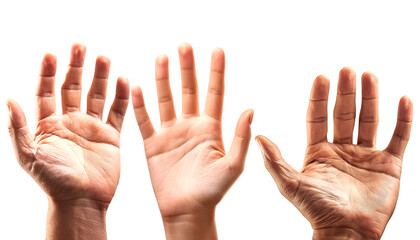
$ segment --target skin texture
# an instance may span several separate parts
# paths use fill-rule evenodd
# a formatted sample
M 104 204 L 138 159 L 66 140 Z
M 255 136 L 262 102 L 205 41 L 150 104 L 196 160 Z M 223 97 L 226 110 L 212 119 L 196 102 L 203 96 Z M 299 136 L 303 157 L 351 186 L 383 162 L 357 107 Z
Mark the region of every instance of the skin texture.
M 19 105 L 14 100 L 8 100 L 7 104 L 10 112 L 9 132 L 13 143 L 17 159 L 22 168 L 32 177 L 47 194 L 49 201 L 49 206 L 47 230 L 47 239 L 106 239 L 105 222 L 106 211 L 114 195 L 118 184 L 120 172 L 120 132 L 129 98 L 129 82 L 123 78 L 118 78 L 116 95 L 108 116 L 107 123 L 101 122 L 106 95 L 107 83 L 110 67 L 110 60 L 102 56 L 97 57 L 94 77 L 87 98 L 87 114 L 80 113 L 82 71 L 86 50 L 85 46 L 78 44 L 74 44 L 71 50 L 70 62 L 67 74 L 61 89 L 63 115 L 55 114 L 55 96 L 54 87 L 56 67 L 56 57 L 50 54 L 45 54 L 41 67 L 40 78 L 36 92 L 36 99 L 37 125 L 35 135 L 32 136 L 27 126 L 25 116 Z
M 356 111 L 355 99 L 356 81 L 355 73 L 350 68 L 345 68 L 340 71 L 334 115 L 334 139 L 332 143 L 327 141 L 327 104 L 329 88 L 329 80 L 323 76 L 318 76 L 313 85 L 307 115 L 307 147 L 303 167 L 300 173 L 286 163 L 276 145 L 265 137 L 257 135 L 256 140 L 261 149 L 265 161 L 265 165 L 275 181 L 280 191 L 310 222 L 314 230 L 313 239 L 380 239 L 387 224 L 395 208 L 398 197 L 403 154 L 409 138 L 413 114 L 413 105 L 410 99 L 406 97 L 401 98 L 398 111 L 398 119 L 394 134 L 386 150 L 378 150 L 374 147 L 379 116 L 378 111 L 378 80 L 372 73 L 364 73 L 362 77 L 362 104 L 359 121 L 359 131 L 357 143 L 353 145 L 353 133 Z
M 225 59 L 222 49 L 215 49 L 212 55 L 210 79 L 204 113 L 200 115 L 198 100 L 198 88 L 195 70 L 193 50 L 191 46 L 185 43 L 178 46 L 181 70 L 182 88 L 182 115 L 177 118 L 170 88 L 168 68 L 168 58 L 162 54 L 156 60 L 156 81 L 161 123 L 161 129 L 155 131 L 146 111 L 141 89 L 137 86 L 132 89 L 133 105 L 136 117 L 144 142 L 145 151 L 152 183 L 156 197 L 164 223 L 167 239 L 218 239 L 214 220 L 215 208 L 217 204 L 243 171 L 245 159 L 251 135 L 250 125 L 253 117 L 253 110 L 247 110 L 239 118 L 233 142 L 229 151 L 225 152 L 222 136 L 222 128 L 221 124 L 223 103 Z

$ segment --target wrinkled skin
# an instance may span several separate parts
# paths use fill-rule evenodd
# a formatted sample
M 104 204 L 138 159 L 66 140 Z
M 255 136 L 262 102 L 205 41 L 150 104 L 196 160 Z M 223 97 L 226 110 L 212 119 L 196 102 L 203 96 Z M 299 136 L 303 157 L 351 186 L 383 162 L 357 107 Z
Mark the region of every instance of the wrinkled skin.
M 28 129 L 23 111 L 15 101 L 9 99 L 10 119 L 9 129 L 16 154 L 19 163 L 47 194 L 50 200 L 57 202 L 68 202 L 80 199 L 97 201 L 102 207 L 107 208 L 113 197 L 119 180 L 120 170 L 120 132 L 124 115 L 128 104 L 129 90 L 128 80 L 122 78 L 118 79 L 117 88 L 117 93 L 106 123 L 101 121 L 106 93 L 106 88 L 110 65 L 109 59 L 101 56 L 97 59 L 94 79 L 88 97 L 88 113 L 84 114 L 80 112 L 80 101 L 82 69 L 86 48 L 79 44 L 75 44 L 72 49 L 72 53 L 68 72 L 62 90 L 63 115 L 55 114 L 54 78 L 56 70 L 56 57 L 50 54 L 45 55 L 41 69 L 40 79 L 36 96 L 37 102 L 37 126 L 34 138 Z
M 115 192 L 118 183 L 120 163 L 119 158 L 119 132 L 112 127 L 92 117 L 79 113 L 72 113 L 67 115 L 57 116 L 51 116 L 38 123 L 38 130 L 35 136 L 35 144 L 34 148 L 33 161 L 29 161 L 27 168 L 29 172 L 45 191 L 56 200 L 71 200 L 74 198 L 92 198 L 104 202 L 110 202 Z
M 192 47 L 187 44 L 182 44 L 179 48 L 183 93 L 182 98 L 182 115 L 177 119 L 169 83 L 168 60 L 166 56 L 159 56 L 156 60 L 156 80 L 162 128 L 157 131 L 154 130 L 146 111 L 142 94 L 140 87 L 134 87 L 132 91 L 133 105 L 137 121 L 143 137 L 145 151 L 152 184 L 163 219 L 179 216 L 211 215 L 217 204 L 242 172 L 251 134 L 250 126 L 253 112 L 249 110 L 243 113 L 238 122 L 233 142 L 229 152 L 225 152 L 222 136 L 222 128 L 221 123 L 224 88 L 224 53 L 220 48 L 213 51 L 209 87 L 204 113 L 200 115 L 198 107 L 198 91 Z
M 309 221 L 316 232 L 330 229 L 349 230 L 356 233 L 362 239 L 379 239 L 382 235 L 385 228 L 395 208 L 398 197 L 403 154 L 410 134 L 412 115 L 412 103 L 407 97 L 403 97 L 400 102 L 397 125 L 392 139 L 388 147 L 384 151 L 375 149 L 375 139 L 378 122 L 377 81 L 375 76 L 366 72 L 362 77 L 362 90 L 363 100 L 359 123 L 358 145 L 352 145 L 352 135 L 355 117 L 355 74 L 350 68 L 344 68 L 340 73 L 336 106 L 334 112 L 334 143 L 329 143 L 326 138 L 327 130 L 327 105 L 329 82 L 325 77 L 321 76 L 315 80 L 311 95 L 307 118 L 308 144 L 302 169 L 299 173 L 286 163 L 276 145 L 265 137 L 259 135 L 256 139 L 262 151 L 267 169 L 273 177 L 280 191 Z
M 377 235 L 383 231 L 386 224 L 393 213 L 398 196 L 401 168 L 401 160 L 388 153 L 371 149 L 358 148 L 350 145 L 342 145 L 326 143 L 308 147 L 300 183 L 295 196 L 298 200 L 301 211 L 310 221 L 315 229 L 322 228 L 347 226 L 348 223 L 355 224 L 355 228 Z

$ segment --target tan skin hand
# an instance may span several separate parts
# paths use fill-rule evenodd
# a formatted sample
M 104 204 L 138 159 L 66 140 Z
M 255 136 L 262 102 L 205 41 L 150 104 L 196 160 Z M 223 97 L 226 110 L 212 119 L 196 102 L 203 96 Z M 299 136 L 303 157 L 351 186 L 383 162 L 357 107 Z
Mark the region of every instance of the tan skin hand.
M 364 73 L 362 77 L 362 104 L 359 121 L 359 129 L 358 144 L 354 146 L 352 137 L 355 120 L 355 97 L 356 79 L 355 74 L 350 68 L 343 68 L 340 73 L 336 103 L 334 111 L 334 140 L 331 144 L 327 140 L 327 103 L 329 87 L 329 80 L 320 75 L 315 81 L 312 89 L 307 118 L 308 144 L 302 169 L 299 173 L 286 163 L 276 145 L 262 135 L 256 138 L 261 148 L 267 168 L 274 179 L 281 193 L 298 208 L 301 213 L 308 219 L 314 230 L 314 239 L 332 239 L 339 236 L 352 236 L 352 239 L 379 239 L 395 208 L 398 196 L 403 154 L 409 138 L 413 113 L 411 100 L 406 97 L 402 98 L 399 105 L 397 126 L 391 141 L 384 151 L 375 149 L 375 141 L 378 122 L 378 85 L 376 77 L 370 73 Z
M 190 45 L 184 43 L 178 48 L 181 68 L 182 90 L 182 115 L 177 119 L 169 83 L 168 60 L 166 56 L 159 56 L 156 60 L 156 82 L 162 128 L 158 131 L 154 130 L 146 111 L 140 87 L 134 87 L 132 93 L 134 110 L 144 141 L 144 145 L 153 187 L 161 213 L 163 218 L 185 215 L 194 215 L 212 211 L 242 172 L 251 134 L 250 125 L 252 121 L 253 110 L 249 110 L 243 113 L 238 122 L 233 143 L 229 152 L 225 152 L 222 136 L 222 128 L 221 124 L 224 88 L 224 71 L 225 65 L 224 52 L 220 49 L 215 49 L 212 58 L 209 88 L 204 113 L 200 115 L 198 107 L 198 91 L 193 51 Z
M 110 63 L 109 59 L 101 56 L 97 58 L 94 78 L 88 96 L 87 114 L 80 113 L 81 83 L 82 71 L 86 48 L 78 43 L 72 46 L 69 68 L 62 89 L 62 99 L 63 115 L 55 114 L 55 100 L 54 87 L 56 67 L 56 57 L 50 54 L 45 55 L 42 64 L 39 83 L 36 95 L 37 105 L 37 129 L 34 137 L 30 134 L 23 111 L 13 99 L 8 101 L 11 119 L 9 129 L 19 163 L 34 179 L 54 202 L 63 202 L 84 199 L 96 201 L 106 209 L 113 198 L 118 183 L 120 171 L 120 155 L 119 151 L 120 137 L 120 132 L 129 97 L 129 89 L 128 80 L 119 77 L 117 84 L 117 93 L 106 123 L 102 122 L 102 114 L 104 106 Z

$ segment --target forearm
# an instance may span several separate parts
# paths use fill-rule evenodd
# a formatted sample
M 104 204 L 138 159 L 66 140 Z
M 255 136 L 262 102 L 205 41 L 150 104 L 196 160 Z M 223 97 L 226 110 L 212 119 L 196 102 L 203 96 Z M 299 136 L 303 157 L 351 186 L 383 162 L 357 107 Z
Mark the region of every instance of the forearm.
M 163 217 L 163 221 L 165 230 L 166 240 L 181 240 L 185 239 L 194 240 L 213 240 L 217 239 L 217 233 L 215 221 L 215 209 L 203 212 L 196 214 L 187 214 L 169 217 Z
M 85 239 L 94 240 L 102 240 L 107 239 L 106 230 L 106 213 L 107 205 L 106 207 L 102 204 L 86 199 L 79 199 L 79 200 L 57 203 L 49 199 L 49 203 L 47 219 L 47 227 L 46 240 L 54 240 L 58 239 L 63 240 L 81 240 Z
M 366 235 L 358 232 L 353 229 L 349 228 L 343 228 L 330 228 L 314 230 L 313 236 L 313 240 L 373 240 L 380 239 L 380 236 L 375 237 Z

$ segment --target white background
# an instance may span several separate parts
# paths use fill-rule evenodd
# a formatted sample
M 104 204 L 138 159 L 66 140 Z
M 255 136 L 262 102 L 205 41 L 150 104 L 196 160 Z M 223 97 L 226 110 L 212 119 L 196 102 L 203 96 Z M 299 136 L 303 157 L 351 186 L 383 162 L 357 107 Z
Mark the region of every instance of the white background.
M 182 42 L 187 41 L 194 47 L 200 90 L 201 110 L 204 103 L 209 71 L 211 51 L 215 47 L 222 47 L 226 53 L 226 92 L 223 125 L 223 130 L 226 148 L 230 145 L 237 119 L 242 111 L 248 108 L 255 108 L 253 135 L 264 134 L 278 144 L 286 160 L 297 169 L 301 169 L 306 143 L 305 115 L 312 81 L 319 73 L 331 78 L 329 113 L 334 105 L 338 73 L 342 67 L 349 66 L 356 70 L 358 78 L 357 106 L 360 107 L 360 76 L 366 70 L 378 75 L 380 90 L 380 123 L 378 131 L 377 147 L 382 150 L 388 144 L 396 122 L 398 101 L 401 96 L 408 95 L 414 101 L 414 121 L 411 138 L 404 159 L 400 196 L 396 210 L 385 231 L 382 239 L 418 239 L 420 184 L 419 140 L 420 136 L 418 118 L 420 111 L 419 85 L 420 77 L 420 7 L 413 1 L 216 1 L 203 2 L 195 1 L 68 1 L 2 1 L 0 5 L 0 103 L 0 139 L 2 156 L 0 163 L 0 239 L 44 239 L 47 204 L 45 195 L 31 178 L 19 167 L 13 152 L 7 129 L 8 115 L 5 98 L 14 98 L 20 103 L 26 114 L 30 128 L 34 130 L 34 91 L 43 53 L 50 52 L 56 54 L 58 61 L 56 89 L 58 93 L 65 75 L 72 43 L 79 42 L 87 44 L 83 88 L 83 110 L 87 109 L 84 101 L 93 75 L 95 58 L 99 53 L 110 57 L 112 61 L 106 109 L 110 106 L 114 93 L 116 79 L 120 75 L 128 76 L 131 84 L 142 85 L 148 110 L 156 129 L 160 125 L 154 79 L 154 58 L 163 52 L 169 56 L 172 88 L 177 111 L 181 110 L 180 79 L 177 46 Z M 251 141 L 245 171 L 217 207 L 216 218 L 220 239 L 311 239 L 312 229 L 308 222 L 278 191 L 273 180 L 264 167 L 262 158 L 254 140 Z M 150 182 L 141 139 L 130 104 L 122 132 L 121 149 L 122 168 L 120 183 L 107 215 L 107 227 L 109 239 L 164 239 L 164 231 Z

